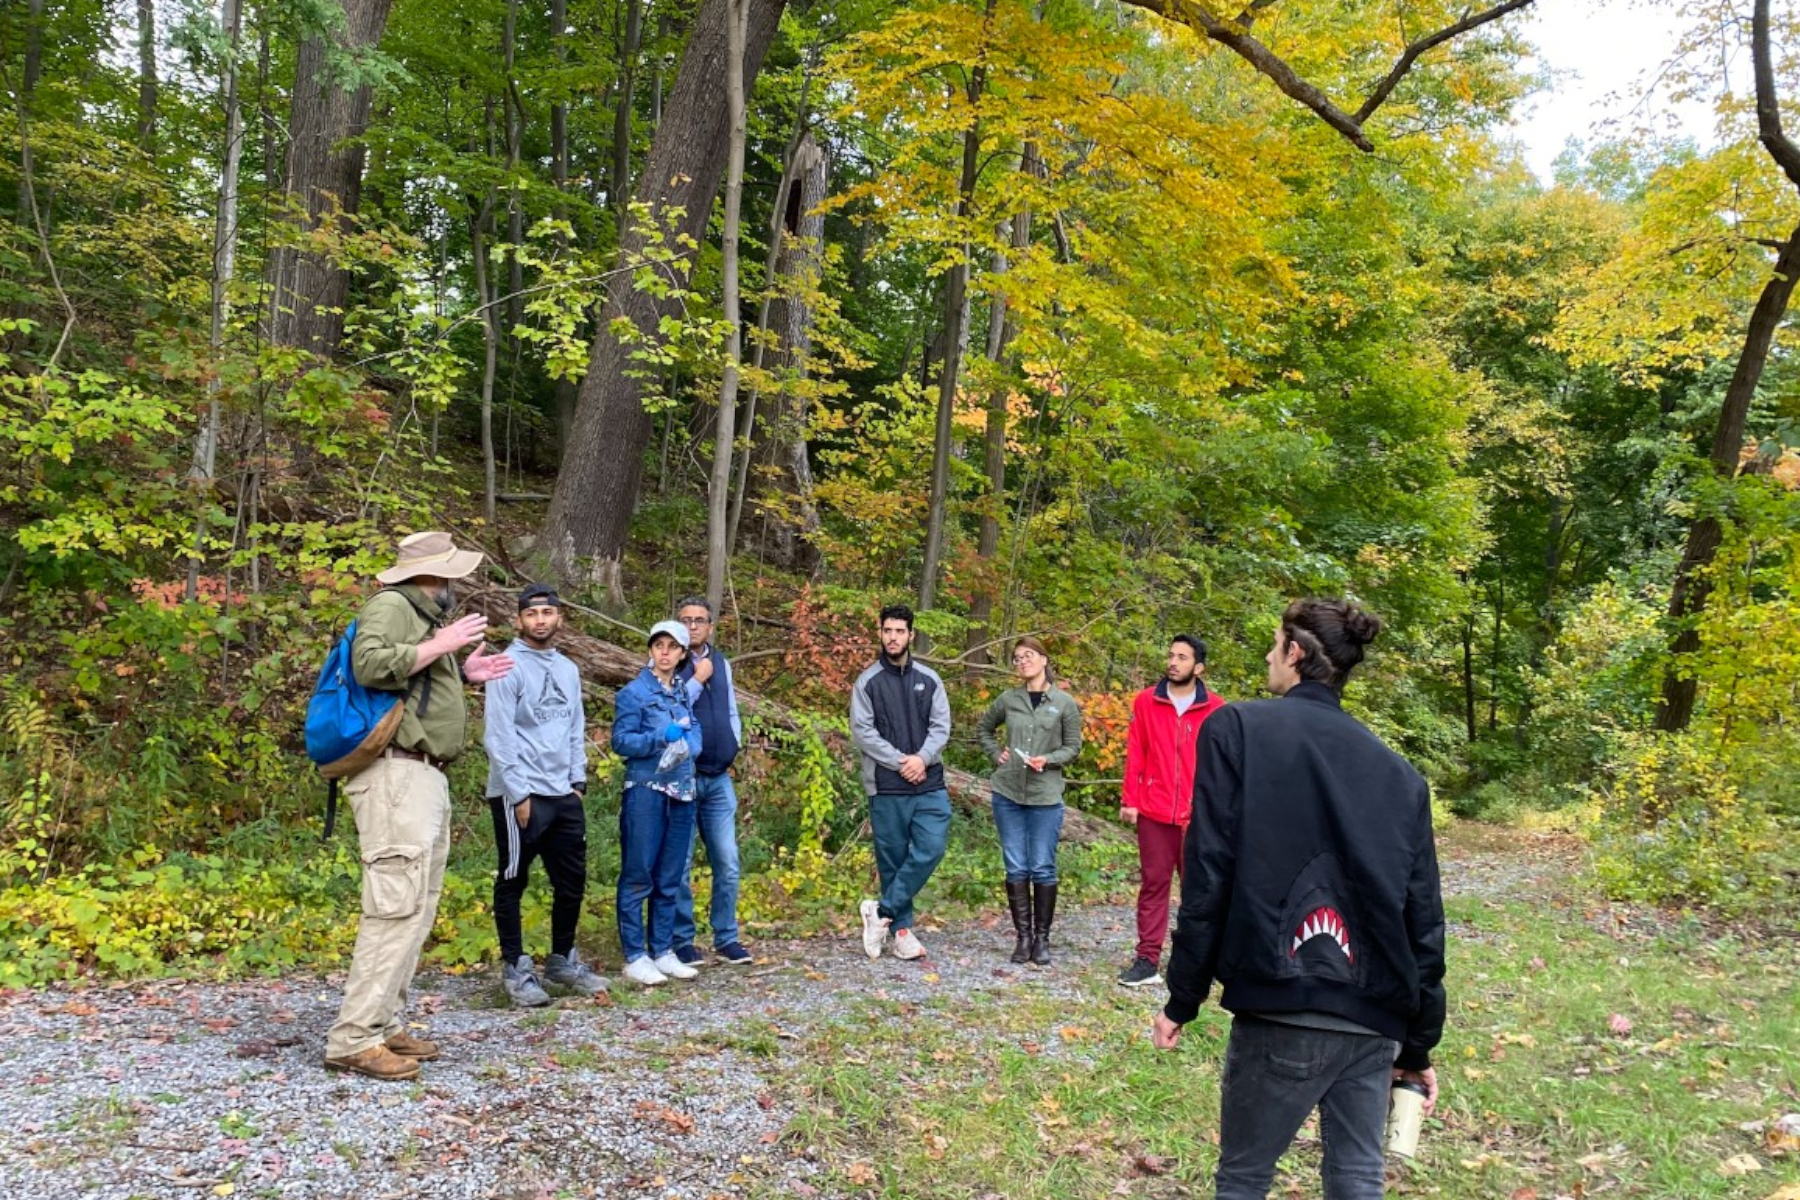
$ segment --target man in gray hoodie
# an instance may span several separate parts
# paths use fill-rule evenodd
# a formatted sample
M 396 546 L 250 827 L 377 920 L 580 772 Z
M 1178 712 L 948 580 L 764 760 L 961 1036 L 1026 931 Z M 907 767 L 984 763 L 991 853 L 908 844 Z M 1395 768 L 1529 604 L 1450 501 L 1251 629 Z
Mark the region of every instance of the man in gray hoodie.
M 492 908 L 501 949 L 505 992 L 516 1006 L 541 1006 L 550 1003 L 531 958 L 523 953 L 520 905 L 532 859 L 541 858 L 553 884 L 552 943 L 543 978 L 549 983 L 589 996 L 606 990 L 608 983 L 581 960 L 574 941 L 586 883 L 586 741 L 580 677 L 575 664 L 551 646 L 562 624 L 562 602 L 550 587 L 532 584 L 519 594 L 518 636 L 509 650 L 515 670 L 488 689 L 483 741 L 491 764 L 487 790 L 494 823 L 498 860 Z

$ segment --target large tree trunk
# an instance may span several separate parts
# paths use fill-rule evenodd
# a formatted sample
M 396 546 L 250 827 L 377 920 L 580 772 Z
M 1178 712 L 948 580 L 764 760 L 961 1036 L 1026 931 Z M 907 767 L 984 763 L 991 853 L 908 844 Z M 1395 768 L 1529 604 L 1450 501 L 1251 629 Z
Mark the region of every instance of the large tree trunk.
M 325 41 L 313 38 L 299 46 L 290 114 L 285 190 L 298 206 L 300 227 L 308 231 L 342 216 L 354 217 L 358 209 L 364 153 L 358 142 L 368 123 L 372 93 L 367 85 L 346 92 L 329 74 Z M 269 337 L 276 344 L 295 346 L 328 357 L 336 353 L 343 331 L 343 309 L 349 294 L 348 272 L 323 255 L 292 247 L 277 247 L 270 256 L 271 303 Z M 392 0 L 344 0 L 346 25 L 341 37 L 342 49 L 355 50 L 375 46 L 382 35 Z
M 809 372 L 813 310 L 806 297 L 820 285 L 825 218 L 817 211 L 827 194 L 829 163 L 817 140 L 808 132 L 796 142 L 778 199 L 772 234 L 776 251 L 762 321 L 764 330 L 778 340 L 772 347 L 759 340 L 756 362 L 783 383 L 773 398 L 761 446 L 745 448 L 733 507 L 732 534 L 735 545 L 744 507 L 752 495 L 762 497 L 758 539 L 759 551 L 787 569 L 808 571 L 815 565 L 816 553 L 809 537 L 819 529 L 807 439 L 808 407 L 803 383 Z M 760 473 L 750 471 L 753 453 L 764 466 Z
M 1724 480 L 1734 478 L 1739 468 L 1749 407 L 1754 398 L 1776 331 L 1782 320 L 1800 274 L 1800 229 L 1798 225 L 1783 246 L 1748 323 L 1744 348 L 1724 398 L 1709 457 L 1714 473 Z M 1693 622 L 1705 607 L 1711 588 L 1703 573 L 1721 545 L 1723 531 L 1717 516 L 1708 515 L 1693 522 L 1671 592 L 1668 614 L 1678 629 L 1670 648 L 1673 656 L 1663 681 L 1655 722 L 1657 729 L 1673 732 L 1685 729 L 1691 720 L 1697 697 L 1697 682 L 1682 670 L 1685 656 L 1699 649 L 1699 633 Z
M 730 546 L 728 535 L 728 495 L 735 442 L 735 423 L 742 346 L 739 248 L 744 165 L 747 132 L 745 84 L 743 62 L 745 31 L 750 0 L 730 0 L 728 7 L 728 46 L 726 78 L 730 130 L 722 239 L 722 316 L 727 326 L 726 347 L 714 440 L 714 455 L 709 485 L 708 508 L 707 600 L 713 613 L 722 612 Z
M 614 322 L 624 318 L 643 331 L 653 331 L 672 308 L 634 287 L 629 273 L 617 272 L 610 279 L 587 374 L 582 382 L 576 415 L 550 507 L 543 544 L 550 568 L 564 581 L 577 579 L 580 560 L 592 560 L 586 578 L 614 582 L 640 487 L 652 422 L 643 407 L 638 365 L 613 331 Z M 707 0 L 698 15 L 637 189 L 637 198 L 648 206 L 652 221 L 662 225 L 676 207 L 683 211 L 669 244 L 679 237 L 702 239 L 724 173 L 731 115 L 723 84 L 727 51 L 728 0 Z M 744 59 L 745 88 L 751 88 L 779 24 L 787 0 L 750 0 Z M 620 263 L 628 263 L 646 248 L 643 235 L 628 229 L 620 247 Z

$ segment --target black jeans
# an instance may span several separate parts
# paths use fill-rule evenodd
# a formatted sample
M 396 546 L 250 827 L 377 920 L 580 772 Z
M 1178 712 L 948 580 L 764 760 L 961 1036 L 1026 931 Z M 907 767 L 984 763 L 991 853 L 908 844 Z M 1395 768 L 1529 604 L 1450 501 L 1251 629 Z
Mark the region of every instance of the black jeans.
M 572 793 L 562 796 L 532 796 L 528 827 L 520 830 L 512 808 L 503 797 L 490 798 L 498 860 L 493 892 L 493 911 L 503 962 L 514 963 L 523 953 L 520 906 L 532 861 L 541 857 L 553 888 L 551 952 L 567 956 L 574 947 L 576 929 L 586 885 L 586 823 L 582 796 Z
M 1222 1080 L 1220 1162 L 1215 1184 L 1217 1200 L 1265 1200 L 1278 1161 L 1311 1111 L 1318 1107 L 1324 1152 L 1322 1171 L 1324 1200 L 1382 1200 L 1384 1189 L 1383 1138 L 1393 1066 L 1400 1044 L 1384 1037 L 1293 1026 L 1241 1016 L 1234 1020 Z

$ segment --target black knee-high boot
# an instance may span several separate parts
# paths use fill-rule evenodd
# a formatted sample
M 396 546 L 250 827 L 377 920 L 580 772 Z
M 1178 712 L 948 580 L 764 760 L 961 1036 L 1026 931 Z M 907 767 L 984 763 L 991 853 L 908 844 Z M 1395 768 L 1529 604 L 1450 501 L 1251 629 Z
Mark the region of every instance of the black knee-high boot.
M 1034 965 L 1047 966 L 1051 964 L 1049 949 L 1050 933 L 1055 914 L 1058 885 L 1054 883 L 1044 884 L 1033 884 L 1034 931 L 1030 949 L 1030 960 Z
M 1010 961 L 1017 964 L 1026 963 L 1030 958 L 1033 930 L 1032 902 L 1029 883 L 1024 881 L 1016 882 L 1008 881 L 1005 885 L 1008 902 L 1017 940 Z

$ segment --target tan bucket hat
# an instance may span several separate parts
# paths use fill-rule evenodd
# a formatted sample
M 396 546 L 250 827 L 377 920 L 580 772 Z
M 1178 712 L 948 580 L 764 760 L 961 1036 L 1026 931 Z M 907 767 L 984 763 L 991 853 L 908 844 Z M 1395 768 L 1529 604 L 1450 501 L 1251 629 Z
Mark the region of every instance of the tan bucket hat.
M 460 579 L 475 571 L 485 557 L 480 551 L 457 550 L 449 532 L 427 531 L 410 535 L 399 541 L 397 565 L 376 574 L 376 579 L 383 584 L 396 584 L 420 576 L 448 579 Z

